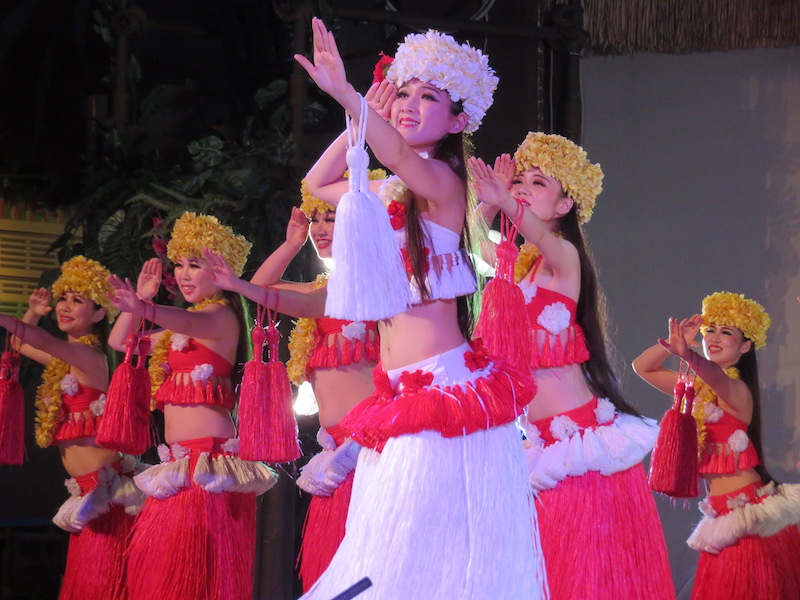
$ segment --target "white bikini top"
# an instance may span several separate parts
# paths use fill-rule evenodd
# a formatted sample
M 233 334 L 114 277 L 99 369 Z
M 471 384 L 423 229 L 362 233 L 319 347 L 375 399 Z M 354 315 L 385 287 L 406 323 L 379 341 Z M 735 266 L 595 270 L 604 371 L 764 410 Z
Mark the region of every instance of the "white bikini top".
M 460 234 L 427 219 L 421 218 L 425 246 L 428 251 L 426 283 L 430 300 L 452 299 L 474 293 L 477 288 L 477 281 L 471 264 L 464 249 L 460 248 Z M 405 186 L 399 178 L 392 176 L 385 180 L 381 186 L 378 195 L 386 206 L 404 191 Z M 411 304 L 418 304 L 422 302 L 421 291 L 412 276 L 410 282 Z M 395 230 L 401 249 L 407 250 L 406 226 Z M 411 267 L 406 260 L 408 271 Z

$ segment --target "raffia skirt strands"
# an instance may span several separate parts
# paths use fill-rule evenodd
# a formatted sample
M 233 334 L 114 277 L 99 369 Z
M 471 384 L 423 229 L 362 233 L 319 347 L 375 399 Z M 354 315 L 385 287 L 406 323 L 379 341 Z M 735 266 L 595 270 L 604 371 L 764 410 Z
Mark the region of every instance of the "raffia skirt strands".
M 117 461 L 89 474 L 67 480 L 66 485 L 72 495 L 59 510 L 53 521 L 61 528 L 71 532 L 68 549 L 66 567 L 60 593 L 59 600 L 106 600 L 118 596 L 124 572 L 124 554 L 134 517 L 144 500 L 144 495 L 136 489 L 131 478 L 135 467 L 134 460 L 127 457 L 122 461 Z
M 800 485 L 764 485 L 757 483 L 728 494 L 708 497 L 700 506 L 705 516 L 688 540 L 689 546 L 701 552 L 692 592 L 692 600 L 800 600 L 800 532 L 797 525 L 800 520 Z
M 527 486 L 519 433 L 513 423 L 507 423 L 448 438 L 439 431 L 425 430 L 375 440 L 383 450 L 361 449 L 356 469 L 345 537 L 327 569 L 303 599 L 328 600 L 367 576 L 374 585 L 359 596 L 359 600 L 528 600 L 548 597 L 535 516 Z M 396 387 L 402 373 L 411 375 L 405 379 L 426 382 L 413 388 L 414 397 L 441 406 L 444 393 L 450 398 L 478 399 L 476 390 L 491 393 L 492 382 L 504 378 L 502 367 L 478 360 L 478 369 L 467 345 L 388 374 Z M 395 387 L 399 401 L 409 391 Z M 355 422 L 348 417 L 341 425 L 346 429 Z M 517 391 L 531 390 L 521 380 Z M 418 414 L 427 414 L 429 407 L 421 406 Z M 422 376 L 433 373 L 430 381 Z
M 616 413 L 611 402 L 601 399 L 549 419 L 538 421 L 525 427 L 528 438 L 526 453 L 532 487 L 538 491 L 537 506 L 541 540 L 552 598 L 556 600 L 673 600 L 675 596 L 664 536 L 654 499 L 647 483 L 641 461 L 656 440 L 658 430 L 653 421 Z
M 135 600 L 252 600 L 252 569 L 255 547 L 255 522 L 256 496 L 275 484 L 276 474 L 263 464 L 243 461 L 236 457 L 236 441 L 205 438 L 160 447 L 159 454 L 164 462 L 147 470 L 136 478 L 137 484 L 149 496 L 135 523 L 127 557 L 127 599 Z

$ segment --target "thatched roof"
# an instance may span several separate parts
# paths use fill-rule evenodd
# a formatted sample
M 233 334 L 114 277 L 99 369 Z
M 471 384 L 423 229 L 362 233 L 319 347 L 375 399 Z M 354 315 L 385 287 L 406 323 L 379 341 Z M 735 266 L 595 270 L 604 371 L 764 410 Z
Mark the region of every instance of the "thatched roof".
M 781 47 L 800 45 L 800 0 L 584 0 L 586 28 L 589 32 L 592 46 L 597 52 L 610 54 L 640 52 L 680 53 L 702 51 L 724 51 L 738 49 Z

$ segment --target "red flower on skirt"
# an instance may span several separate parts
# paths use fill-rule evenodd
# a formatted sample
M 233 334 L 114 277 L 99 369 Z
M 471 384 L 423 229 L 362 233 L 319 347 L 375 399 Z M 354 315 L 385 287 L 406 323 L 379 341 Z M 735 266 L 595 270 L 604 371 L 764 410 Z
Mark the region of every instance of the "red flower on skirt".
M 419 369 L 413 372 L 409 372 L 405 371 L 400 374 L 400 383 L 403 393 L 413 393 L 424 387 L 431 385 L 433 383 L 434 377 L 433 373 L 423 371 Z
M 407 209 L 406 205 L 393 199 L 387 207 L 387 211 L 389 215 L 391 225 L 394 230 L 398 230 L 406 225 L 406 221 L 405 216 Z
M 392 388 L 390 380 L 387 374 L 379 364 L 373 371 L 373 381 L 377 395 L 385 398 L 394 396 L 394 391 Z
M 491 362 L 491 360 L 484 349 L 482 340 L 479 338 L 472 341 L 470 344 L 473 349 L 472 351 L 467 351 L 464 353 L 465 365 L 473 372 L 486 368 Z

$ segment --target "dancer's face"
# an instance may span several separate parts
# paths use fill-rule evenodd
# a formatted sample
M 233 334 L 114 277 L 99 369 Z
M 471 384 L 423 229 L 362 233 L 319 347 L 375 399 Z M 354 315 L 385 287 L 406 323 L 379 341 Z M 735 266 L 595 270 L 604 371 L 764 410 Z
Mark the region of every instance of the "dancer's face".
M 106 317 L 106 310 L 99 307 L 91 300 L 80 294 L 67 291 L 56 301 L 55 311 L 59 329 L 70 337 L 76 339 L 90 333 L 94 324 Z
M 412 79 L 397 89 L 397 96 L 391 108 L 390 122 L 401 134 L 409 145 L 419 152 L 432 153 L 437 143 L 449 134 L 461 133 L 466 125 L 466 113 L 453 114 L 453 103 L 448 93 L 428 83 Z
M 322 258 L 330 258 L 332 253 L 332 246 L 335 222 L 335 211 L 327 211 L 322 213 L 315 211 L 310 221 L 310 229 L 309 234 L 319 257 Z
M 735 327 L 717 324 L 706 326 L 703 331 L 703 350 L 706 358 L 723 368 L 727 368 L 736 364 L 742 356 L 750 350 L 752 342 L 746 339 L 741 331 Z
M 206 261 L 200 258 L 182 258 L 174 262 L 174 277 L 185 300 L 190 303 L 196 303 L 213 296 L 221 292 L 220 288 L 216 285 L 213 271 Z
M 573 200 L 565 195 L 559 181 L 553 177 L 545 176 L 538 167 L 534 167 L 517 173 L 512 181 L 511 195 L 516 199 L 526 201 L 533 212 L 545 223 L 550 223 L 567 214 L 574 204 Z

